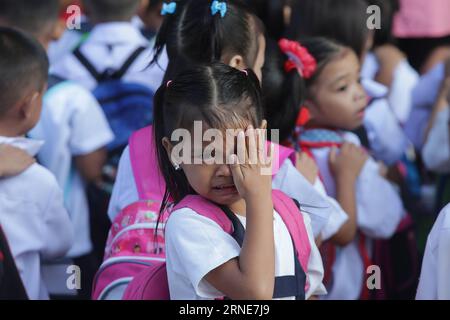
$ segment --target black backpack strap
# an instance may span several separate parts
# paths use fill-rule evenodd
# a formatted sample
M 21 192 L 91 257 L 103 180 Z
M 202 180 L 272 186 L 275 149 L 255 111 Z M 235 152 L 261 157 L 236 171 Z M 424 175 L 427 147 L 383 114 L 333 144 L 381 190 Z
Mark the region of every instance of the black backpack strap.
M 0 300 L 27 300 L 28 298 L 26 291 L 24 287 L 18 271 L 16 267 L 15 262 L 8 245 L 7 240 L 0 226 Z
M 81 48 L 79 45 L 73 52 L 73 54 L 77 59 L 86 69 L 94 78 L 99 83 L 102 79 L 102 75 L 96 69 L 92 64 L 81 52 Z
M 139 55 L 147 49 L 147 47 L 139 47 L 134 51 L 124 63 L 121 68 L 114 73 L 113 72 L 112 78 L 115 79 L 121 79 L 135 61 L 139 56 Z

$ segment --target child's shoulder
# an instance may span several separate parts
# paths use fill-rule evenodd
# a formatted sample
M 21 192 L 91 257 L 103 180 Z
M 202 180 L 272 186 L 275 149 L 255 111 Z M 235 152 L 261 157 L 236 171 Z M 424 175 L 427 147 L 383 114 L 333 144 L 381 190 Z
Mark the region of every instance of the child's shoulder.
M 61 194 L 62 192 L 53 174 L 46 168 L 39 164 L 35 163 L 19 175 L 1 180 L 1 186 L 2 194 L 13 201 L 20 203 L 33 203 L 36 207 L 41 209 L 45 208 L 56 194 Z
M 60 109 L 62 104 L 66 107 L 70 106 L 77 109 L 83 110 L 98 106 L 98 102 L 94 96 L 89 90 L 74 81 L 62 79 L 59 83 L 52 87 L 46 92 L 45 99 L 46 104 L 51 105 L 57 105 Z
M 17 177 L 24 181 L 25 189 L 29 189 L 30 193 L 39 193 L 41 194 L 47 191 L 53 190 L 59 188 L 58 183 L 55 177 L 48 169 L 43 166 L 39 164 L 35 163 L 26 170 L 20 175 Z
M 358 136 L 354 133 L 349 131 L 342 131 L 341 133 L 344 141 L 347 142 L 354 144 L 358 146 L 361 146 L 361 141 Z

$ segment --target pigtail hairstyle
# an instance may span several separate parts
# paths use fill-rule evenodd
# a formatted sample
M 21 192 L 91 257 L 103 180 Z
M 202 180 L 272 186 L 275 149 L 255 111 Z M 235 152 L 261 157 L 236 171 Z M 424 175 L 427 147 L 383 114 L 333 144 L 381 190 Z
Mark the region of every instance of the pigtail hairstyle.
M 228 56 L 239 54 L 244 58 L 246 65 L 253 66 L 259 50 L 258 45 L 258 35 L 263 34 L 264 27 L 261 22 L 241 0 L 226 0 L 222 1 L 202 0 L 188 0 L 182 1 L 178 0 L 176 13 L 165 16 L 162 26 L 157 36 L 155 47 L 155 54 L 152 64 L 157 61 L 165 46 L 166 47 L 169 59 L 169 65 L 166 74 L 166 80 L 172 78 L 177 66 L 183 66 L 193 63 L 201 63 L 205 64 L 217 61 L 221 61 Z M 223 10 L 213 14 L 213 5 L 214 1 L 222 6 Z

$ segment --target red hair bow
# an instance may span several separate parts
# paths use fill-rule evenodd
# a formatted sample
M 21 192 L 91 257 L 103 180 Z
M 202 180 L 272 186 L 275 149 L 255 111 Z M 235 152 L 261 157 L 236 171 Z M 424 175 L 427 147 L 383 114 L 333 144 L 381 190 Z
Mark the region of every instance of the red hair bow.
M 299 42 L 289 40 L 283 38 L 278 43 L 281 50 L 284 53 L 288 56 L 288 60 L 286 62 L 284 67 L 286 72 L 290 72 L 291 70 L 296 69 L 303 78 L 308 79 L 316 72 L 317 64 L 315 58 L 310 54 L 306 48 L 302 46 Z

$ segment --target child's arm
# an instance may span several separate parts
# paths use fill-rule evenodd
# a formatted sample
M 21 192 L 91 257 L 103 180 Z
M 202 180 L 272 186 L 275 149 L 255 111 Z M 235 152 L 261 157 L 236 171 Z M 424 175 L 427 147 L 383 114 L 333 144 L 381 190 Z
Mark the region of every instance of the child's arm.
M 6 177 L 13 176 L 19 174 L 35 163 L 35 159 L 27 154 L 26 152 L 20 149 L 13 147 L 9 145 L 0 145 L 0 177 Z
M 394 74 L 395 70 L 400 63 L 406 58 L 405 54 L 396 47 L 392 45 L 383 45 L 375 50 L 375 54 L 380 64 L 380 69 L 376 76 L 376 81 L 385 85 L 390 88 L 394 79 Z
M 348 220 L 330 240 L 341 246 L 345 246 L 353 240 L 356 234 L 357 228 L 357 220 L 356 187 L 355 183 L 368 157 L 367 153 L 361 148 L 355 145 L 346 142 L 341 148 L 338 155 L 336 147 L 332 149 L 329 156 L 329 165 L 335 179 L 336 185 L 336 199 L 348 216 Z
M 302 153 L 296 153 L 296 167 L 299 172 L 313 185 L 315 183 L 319 173 L 319 171 L 318 167 L 313 159 L 305 153 L 301 152 Z
M 43 225 L 41 237 L 44 245 L 41 249 L 41 256 L 45 259 L 49 260 L 61 257 L 65 255 L 67 251 L 71 248 L 73 240 L 73 226 L 68 214 L 64 206 L 63 193 L 52 176 L 43 186 L 49 189 L 47 204 L 43 209 Z
M 237 154 L 245 155 L 245 159 L 240 158 L 236 164 L 236 156 L 231 167 L 234 182 L 239 193 L 245 201 L 246 207 L 246 230 L 245 237 L 239 257 L 231 260 L 208 273 L 205 278 L 212 286 L 230 298 L 236 300 L 259 299 L 272 299 L 274 288 L 275 262 L 274 251 L 273 216 L 273 206 L 271 194 L 271 173 L 262 175 L 260 170 L 272 167 L 261 164 L 260 156 L 256 165 L 249 164 L 249 158 L 253 155 L 265 156 L 264 143 L 259 143 L 257 148 L 246 148 Z M 256 146 L 255 131 L 250 127 L 248 131 L 249 146 Z M 246 145 L 244 136 L 242 131 L 238 137 L 238 148 Z
M 84 179 L 88 183 L 100 183 L 102 179 L 102 168 L 106 162 L 107 156 L 107 152 L 105 148 L 102 148 L 95 151 L 85 155 L 75 156 L 75 164 L 79 172 Z

